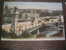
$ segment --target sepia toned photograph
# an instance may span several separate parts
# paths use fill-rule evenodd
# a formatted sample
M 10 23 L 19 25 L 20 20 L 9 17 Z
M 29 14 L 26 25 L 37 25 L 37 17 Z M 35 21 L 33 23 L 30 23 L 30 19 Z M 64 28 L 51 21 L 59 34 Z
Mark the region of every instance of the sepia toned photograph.
M 63 12 L 62 3 L 60 2 L 4 2 L 3 11 L 3 17 L 2 22 L 3 20 L 2 25 L 2 31 L 1 40 L 64 40 L 65 39 L 64 22 Z

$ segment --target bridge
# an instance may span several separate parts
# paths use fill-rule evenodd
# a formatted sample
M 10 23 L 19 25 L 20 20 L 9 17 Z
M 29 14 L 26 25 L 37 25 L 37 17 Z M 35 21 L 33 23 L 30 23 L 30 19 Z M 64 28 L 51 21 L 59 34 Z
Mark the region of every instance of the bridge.
M 26 30 L 25 31 L 25 32 L 30 33 L 34 31 L 39 29 L 41 26 L 42 25 L 38 25 L 38 26 L 33 27 Z

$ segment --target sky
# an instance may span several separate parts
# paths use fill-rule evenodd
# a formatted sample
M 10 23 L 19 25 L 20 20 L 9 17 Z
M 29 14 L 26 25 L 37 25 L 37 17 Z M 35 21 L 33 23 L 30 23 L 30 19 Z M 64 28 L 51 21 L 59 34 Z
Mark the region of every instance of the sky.
M 62 7 L 62 3 L 58 2 L 5 2 L 4 5 L 7 5 L 11 7 L 17 6 L 17 8 L 22 9 L 43 9 L 56 10 L 62 10 L 63 8 Z

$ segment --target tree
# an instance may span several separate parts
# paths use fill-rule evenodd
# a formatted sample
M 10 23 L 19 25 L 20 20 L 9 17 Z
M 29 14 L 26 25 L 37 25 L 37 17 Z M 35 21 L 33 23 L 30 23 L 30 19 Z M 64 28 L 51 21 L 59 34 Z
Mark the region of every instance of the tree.
M 13 27 L 12 32 L 15 33 L 15 21 L 16 15 L 17 7 L 14 7 L 13 9 L 12 20 L 12 29 Z
M 19 13 L 19 18 L 22 18 L 22 12 Z

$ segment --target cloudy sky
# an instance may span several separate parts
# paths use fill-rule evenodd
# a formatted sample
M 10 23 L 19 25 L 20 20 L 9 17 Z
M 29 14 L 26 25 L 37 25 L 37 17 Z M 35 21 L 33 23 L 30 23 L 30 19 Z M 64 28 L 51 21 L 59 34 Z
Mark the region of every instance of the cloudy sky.
M 7 5 L 11 7 L 17 6 L 17 8 L 22 9 L 43 9 L 56 10 L 62 10 L 63 8 L 62 7 L 62 3 L 54 2 L 5 2 L 4 5 Z

